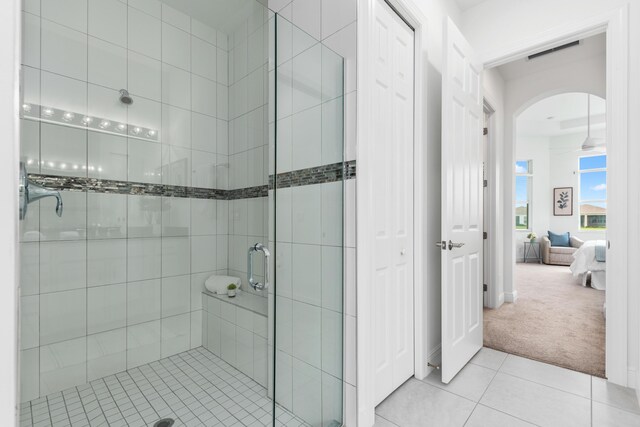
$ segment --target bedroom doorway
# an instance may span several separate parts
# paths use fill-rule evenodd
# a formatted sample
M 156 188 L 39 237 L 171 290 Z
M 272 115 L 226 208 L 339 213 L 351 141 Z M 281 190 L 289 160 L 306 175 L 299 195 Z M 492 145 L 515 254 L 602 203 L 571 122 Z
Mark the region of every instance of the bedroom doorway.
M 513 279 L 510 284 L 505 282 L 505 303 L 494 309 L 485 309 L 484 334 L 485 346 L 508 353 L 605 378 L 606 327 L 605 322 L 607 192 L 606 95 L 606 34 L 599 34 L 576 42 L 548 54 L 536 55 L 498 67 L 507 87 L 506 99 L 526 86 L 538 87 L 538 92 L 524 101 L 514 115 L 512 147 L 516 156 L 511 175 L 504 177 L 512 182 L 514 195 L 512 227 L 514 231 L 513 248 L 515 261 Z M 573 70 L 589 77 L 574 84 L 565 84 Z

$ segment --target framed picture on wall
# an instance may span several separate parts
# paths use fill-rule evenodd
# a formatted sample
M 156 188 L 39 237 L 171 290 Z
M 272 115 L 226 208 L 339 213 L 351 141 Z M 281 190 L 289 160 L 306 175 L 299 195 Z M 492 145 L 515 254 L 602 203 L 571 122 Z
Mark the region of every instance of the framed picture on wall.
M 554 188 L 553 192 L 554 202 L 554 216 L 573 216 L 573 187 L 562 187 L 560 188 Z

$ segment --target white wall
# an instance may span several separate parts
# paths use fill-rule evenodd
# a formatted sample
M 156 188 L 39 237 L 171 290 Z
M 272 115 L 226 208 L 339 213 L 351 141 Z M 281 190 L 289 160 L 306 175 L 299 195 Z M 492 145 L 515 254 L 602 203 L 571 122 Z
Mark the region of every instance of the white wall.
M 466 11 L 462 17 L 463 29 L 468 39 L 481 53 L 486 54 L 528 39 L 552 29 L 607 13 L 621 7 L 628 7 L 630 23 L 628 37 L 629 45 L 628 70 L 630 95 L 628 105 L 628 117 L 633 118 L 628 122 L 628 141 L 637 141 L 640 137 L 640 122 L 632 119 L 640 116 L 640 101 L 637 96 L 640 91 L 640 24 L 640 4 L 627 0 L 567 0 L 560 2 L 553 0 L 540 0 L 535 2 L 506 0 L 488 0 Z M 638 351 L 639 334 L 638 315 L 638 307 L 640 303 L 640 290 L 629 283 L 627 298 L 629 302 L 628 327 L 628 365 L 630 376 L 630 383 L 640 383 L 640 355 Z M 630 260 L 638 259 L 639 253 L 636 243 L 640 234 L 640 223 L 636 220 L 640 202 L 640 187 L 630 185 L 627 191 L 628 242 L 626 249 Z M 640 145 L 631 143 L 627 146 L 628 170 L 628 182 L 640 182 L 640 171 L 634 166 L 640 158 Z M 628 278 L 638 277 L 640 273 L 640 263 L 629 263 L 627 273 Z M 581 79 L 582 72 L 572 74 L 571 79 Z

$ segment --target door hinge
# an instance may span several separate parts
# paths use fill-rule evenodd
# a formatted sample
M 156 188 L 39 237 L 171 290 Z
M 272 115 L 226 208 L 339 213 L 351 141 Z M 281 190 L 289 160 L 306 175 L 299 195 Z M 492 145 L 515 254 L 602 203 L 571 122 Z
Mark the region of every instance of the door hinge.
M 488 291 L 488 286 L 487 284 L 483 284 L 483 290 L 484 292 Z
M 483 129 L 483 135 L 488 135 L 488 128 L 486 127 L 484 128 Z
M 483 232 L 483 238 L 484 240 L 488 239 L 488 234 L 487 232 Z
M 488 182 L 485 178 L 485 180 L 483 180 L 483 186 L 484 188 L 488 187 Z

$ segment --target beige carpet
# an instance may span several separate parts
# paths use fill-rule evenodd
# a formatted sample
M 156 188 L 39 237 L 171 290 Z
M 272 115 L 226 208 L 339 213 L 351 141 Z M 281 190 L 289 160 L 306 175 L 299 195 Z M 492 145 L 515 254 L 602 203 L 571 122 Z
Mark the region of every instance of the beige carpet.
M 518 295 L 517 303 L 505 303 L 498 310 L 484 309 L 484 345 L 494 349 L 597 376 L 605 378 L 605 324 L 602 309 L 606 293 L 587 287 L 583 287 L 579 279 L 573 277 L 568 267 L 517 263 L 516 268 L 516 280 Z

